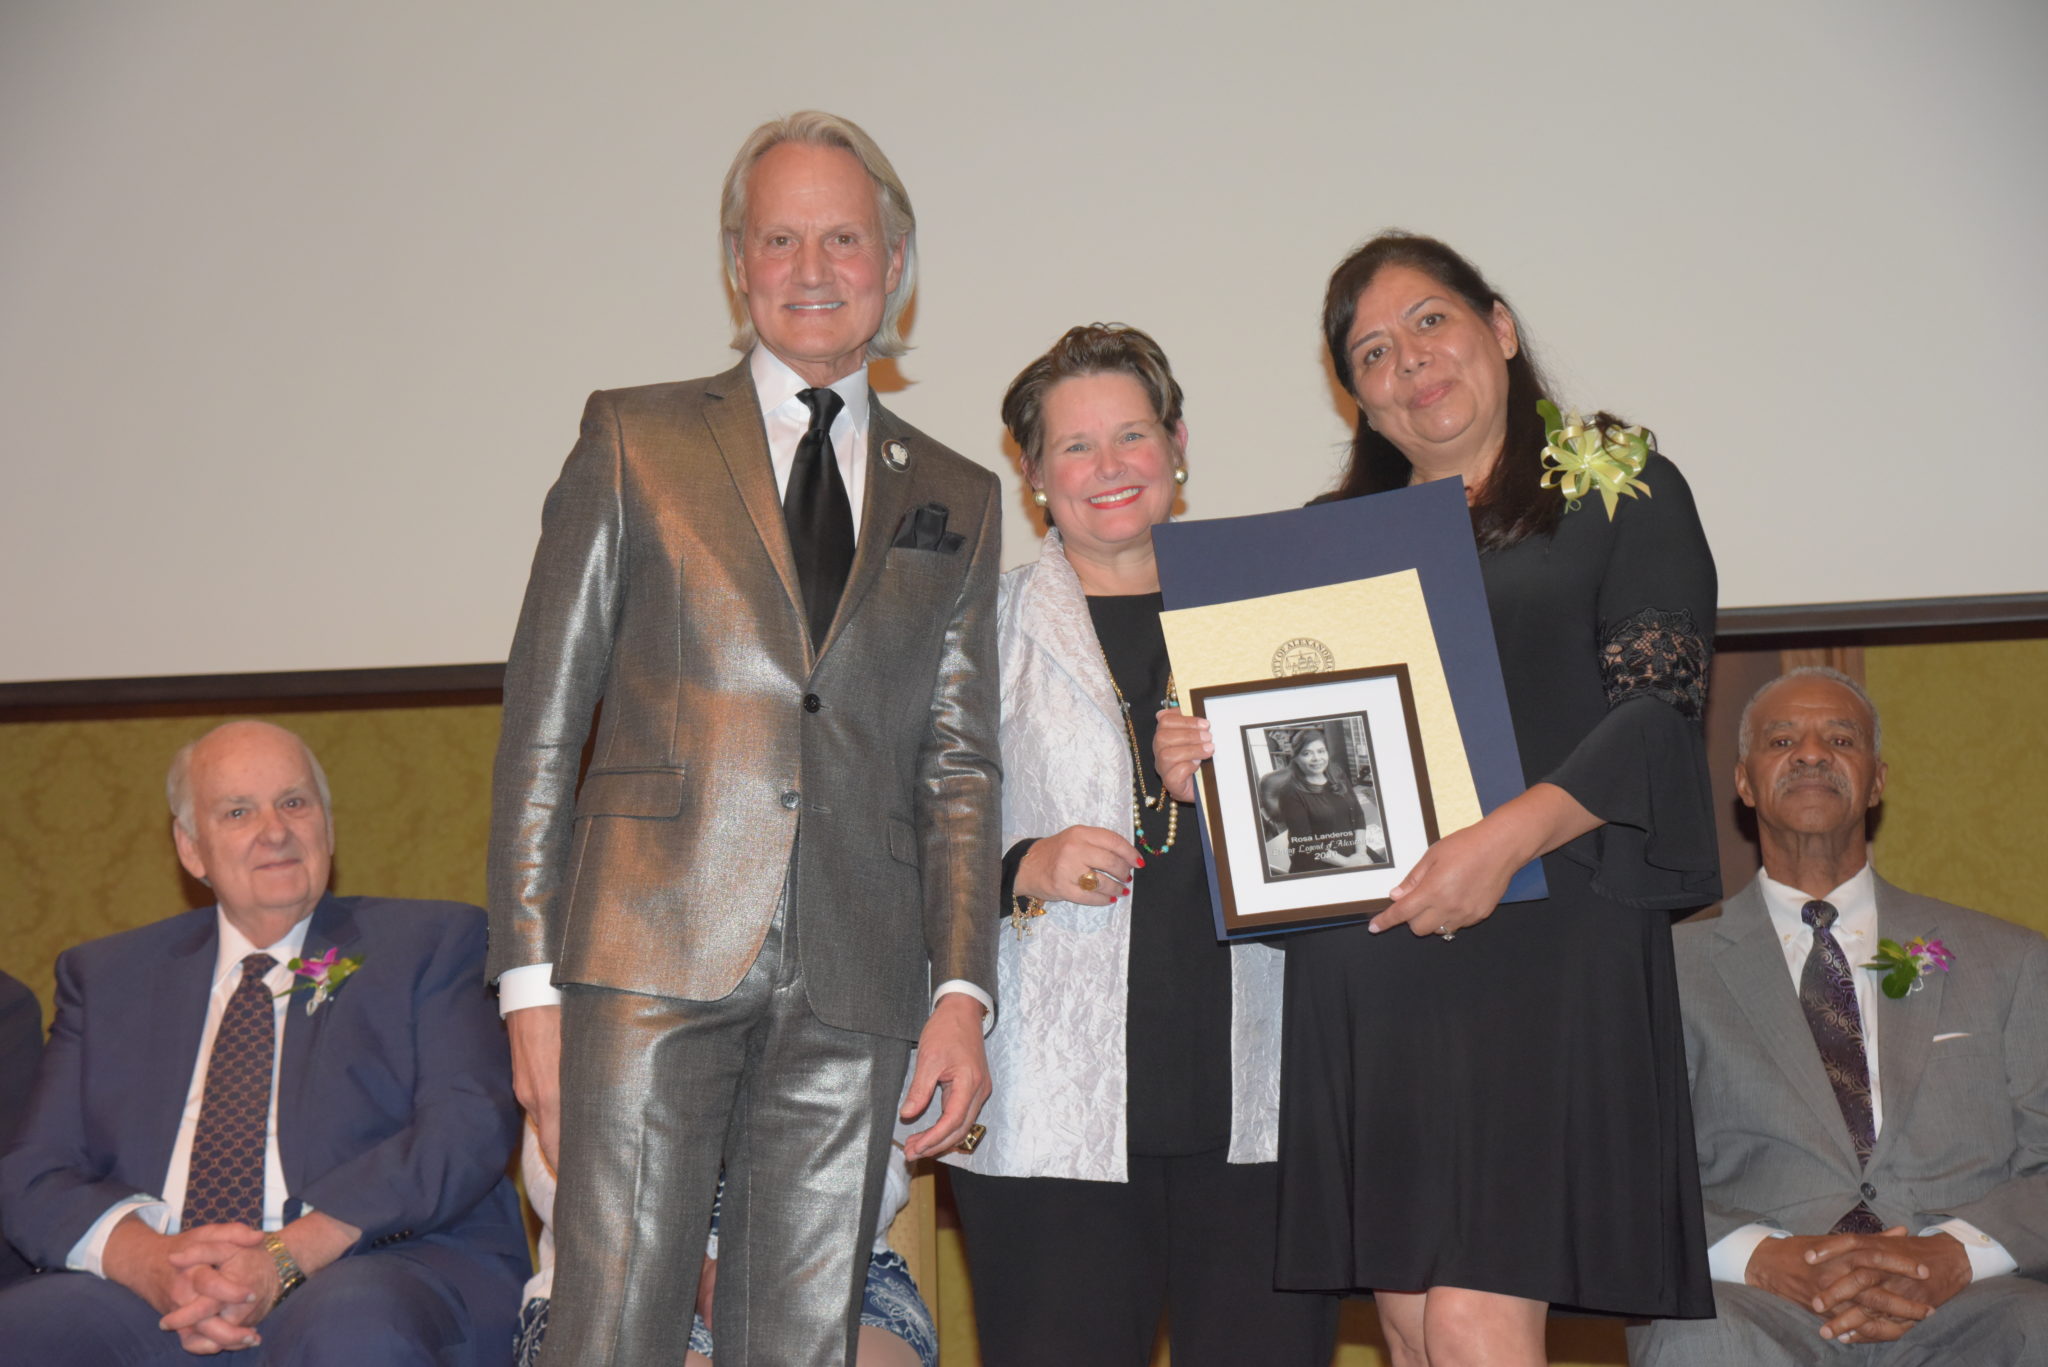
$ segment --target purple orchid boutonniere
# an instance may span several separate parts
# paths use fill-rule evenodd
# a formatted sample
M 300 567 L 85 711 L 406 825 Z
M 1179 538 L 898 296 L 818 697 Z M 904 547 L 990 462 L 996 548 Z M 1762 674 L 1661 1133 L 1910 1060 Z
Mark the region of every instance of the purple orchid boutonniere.
M 1925 974 L 1934 969 L 1949 972 L 1955 956 L 1939 940 L 1917 937 L 1901 945 L 1892 939 L 1879 939 L 1878 958 L 1863 965 L 1866 969 L 1886 971 L 1881 986 L 1888 998 L 1900 999 L 1923 987 Z
M 361 958 L 339 958 L 338 947 L 332 947 L 320 958 L 294 958 L 286 965 L 296 976 L 304 980 L 275 995 L 282 997 L 308 992 L 312 993 L 306 1004 L 306 1014 L 310 1016 L 329 998 L 335 995 L 346 980 L 363 966 Z

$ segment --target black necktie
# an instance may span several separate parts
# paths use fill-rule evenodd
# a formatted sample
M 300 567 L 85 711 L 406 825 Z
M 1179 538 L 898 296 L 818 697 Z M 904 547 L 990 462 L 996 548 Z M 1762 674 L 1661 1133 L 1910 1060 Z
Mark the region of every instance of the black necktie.
M 277 964 L 275 958 L 258 952 L 241 960 L 242 978 L 223 1010 L 210 1054 L 201 1111 L 195 1128 L 181 1228 L 236 1222 L 260 1229 L 263 1216 L 265 1143 L 267 1135 L 276 1034 L 273 996 L 261 979 Z
M 1799 997 L 1829 1080 L 1861 1164 L 1867 1163 L 1875 1141 L 1874 1118 L 1864 1035 L 1852 972 L 1831 928 L 1838 916 L 1837 909 L 1823 900 L 1807 902 L 1801 919 L 1813 929 L 1813 943 L 1802 971 Z M 1833 1233 L 1880 1233 L 1884 1225 L 1861 1201 L 1834 1224 Z
M 801 390 L 798 396 L 812 412 L 811 424 L 797 447 L 784 501 L 784 516 L 805 605 L 814 652 L 822 647 L 841 596 L 854 555 L 854 531 L 848 495 L 831 444 L 830 429 L 844 402 L 839 395 L 826 387 Z

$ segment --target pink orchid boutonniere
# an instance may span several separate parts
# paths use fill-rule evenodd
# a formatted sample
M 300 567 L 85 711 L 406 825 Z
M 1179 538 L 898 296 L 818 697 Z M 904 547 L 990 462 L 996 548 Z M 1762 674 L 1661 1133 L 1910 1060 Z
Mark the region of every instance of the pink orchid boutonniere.
M 306 1004 L 306 1014 L 310 1016 L 329 998 L 335 995 L 346 980 L 362 967 L 361 958 L 339 958 L 338 947 L 332 947 L 320 958 L 294 958 L 286 965 L 296 976 L 304 980 L 275 995 L 282 997 L 308 992 L 312 993 Z
M 1878 958 L 1863 965 L 1867 969 L 1886 971 L 1881 986 L 1887 997 L 1899 999 L 1923 988 L 1925 975 L 1934 968 L 1948 973 L 1955 957 L 1939 940 L 1917 937 L 1901 945 L 1892 939 L 1879 939 Z

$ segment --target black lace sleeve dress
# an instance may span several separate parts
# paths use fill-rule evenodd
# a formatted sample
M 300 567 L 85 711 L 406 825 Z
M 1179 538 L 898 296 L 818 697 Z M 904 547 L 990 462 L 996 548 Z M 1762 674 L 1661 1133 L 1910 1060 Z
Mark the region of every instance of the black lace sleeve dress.
M 1506 905 L 1451 940 L 1349 926 L 1288 936 L 1281 1132 L 1280 1286 L 1293 1289 L 1415 1291 L 1450 1285 L 1530 1298 L 1565 1307 L 1638 1316 L 1703 1317 L 1712 1313 L 1670 928 L 1672 918 L 1718 897 L 1718 861 L 1700 725 L 1716 599 L 1715 569 L 1686 483 L 1669 461 L 1654 456 L 1644 474 L 1651 496 L 1622 501 L 1612 522 L 1596 496 L 1564 515 L 1556 531 L 1482 557 L 1483 575 L 1526 779 L 1559 784 L 1606 824 L 1545 857 L 1548 899 Z

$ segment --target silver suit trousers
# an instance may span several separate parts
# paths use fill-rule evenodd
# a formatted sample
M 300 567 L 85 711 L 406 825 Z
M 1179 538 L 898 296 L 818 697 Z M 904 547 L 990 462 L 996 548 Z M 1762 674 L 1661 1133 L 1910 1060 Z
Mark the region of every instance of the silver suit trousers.
M 555 1228 L 557 1267 L 541 1361 L 548 1367 L 675 1367 L 687 1341 L 721 1165 L 726 1175 L 712 1326 L 718 1367 L 839 1367 L 850 1362 L 894 1119 L 911 1045 L 904 1040 L 837 1029 L 817 1020 L 807 1000 L 786 892 L 759 955 L 732 994 L 715 1001 L 680 1000 L 572 984 L 564 986 L 561 1153 Z

